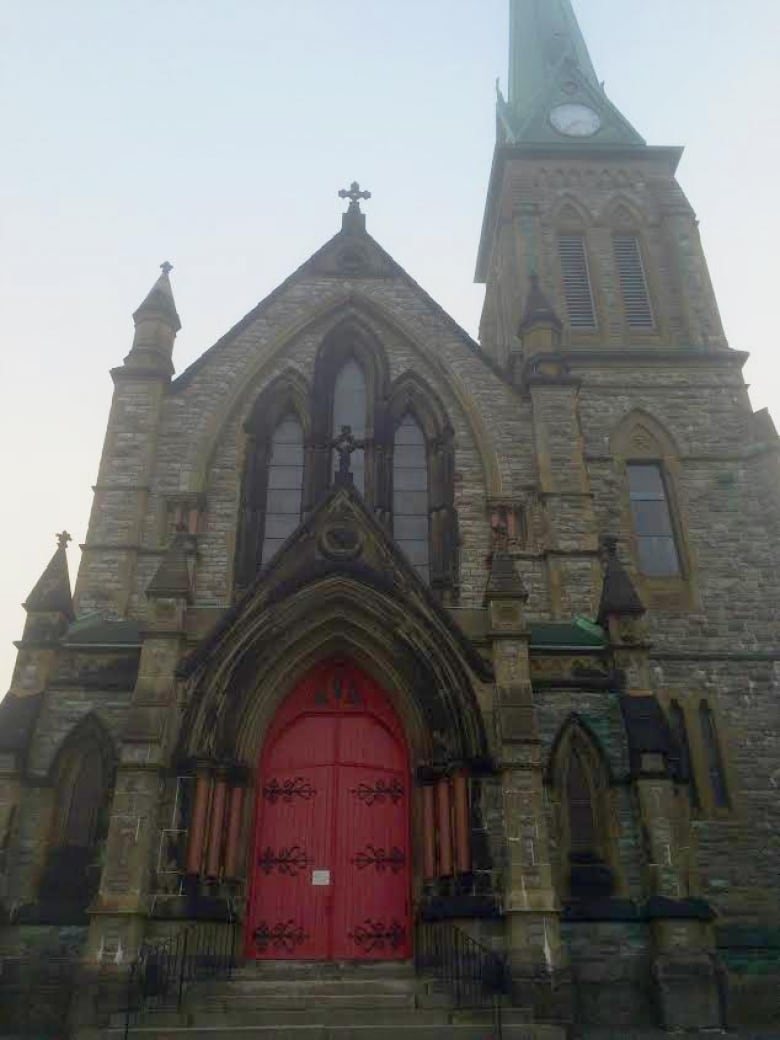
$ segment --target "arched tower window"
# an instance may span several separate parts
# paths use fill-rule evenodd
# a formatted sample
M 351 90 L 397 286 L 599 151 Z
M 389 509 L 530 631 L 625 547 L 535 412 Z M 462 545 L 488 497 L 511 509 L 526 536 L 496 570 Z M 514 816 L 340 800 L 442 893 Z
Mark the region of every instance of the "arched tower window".
M 350 358 L 340 369 L 334 383 L 333 398 L 332 435 L 335 440 L 345 426 L 349 426 L 353 437 L 359 441 L 365 439 L 367 431 L 368 397 L 366 378 L 362 368 L 354 358 Z M 365 449 L 359 448 L 351 455 L 351 469 L 355 488 L 363 495 L 365 491 Z M 334 451 L 333 473 L 337 467 L 338 461 Z
M 296 415 L 288 414 L 277 425 L 272 437 L 267 474 L 267 485 L 261 562 L 264 566 L 300 524 L 303 490 L 304 458 L 303 428 Z
M 407 413 L 395 431 L 393 451 L 393 532 L 395 540 L 425 582 L 430 582 L 430 522 L 429 479 L 427 449 L 424 432 L 412 414 Z
M 699 709 L 699 713 L 703 746 L 710 782 L 714 807 L 720 809 L 730 809 L 730 801 L 725 771 L 714 718 L 708 703 L 701 701 Z

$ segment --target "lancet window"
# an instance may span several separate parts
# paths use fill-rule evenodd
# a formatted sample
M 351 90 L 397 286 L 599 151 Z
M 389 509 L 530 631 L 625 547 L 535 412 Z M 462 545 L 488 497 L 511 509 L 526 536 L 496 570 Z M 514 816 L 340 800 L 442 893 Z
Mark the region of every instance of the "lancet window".
M 235 592 L 248 588 L 260 568 L 270 563 L 285 541 L 328 492 L 347 463 L 353 486 L 375 518 L 384 526 L 417 574 L 439 595 L 450 600 L 457 595 L 458 563 L 457 515 L 454 506 L 454 438 L 445 411 L 435 394 L 415 375 L 408 372 L 391 385 L 386 357 L 380 343 L 363 327 L 350 321 L 329 335 L 318 353 L 311 390 L 296 375 L 284 376 L 259 397 L 245 425 L 246 443 L 235 570 Z M 336 443 L 348 427 L 352 440 Z

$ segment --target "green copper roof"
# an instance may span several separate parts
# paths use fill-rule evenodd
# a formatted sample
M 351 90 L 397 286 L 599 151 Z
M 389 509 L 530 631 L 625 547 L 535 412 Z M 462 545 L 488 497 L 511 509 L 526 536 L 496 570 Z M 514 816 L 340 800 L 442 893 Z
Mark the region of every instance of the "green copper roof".
M 599 81 L 570 0 L 510 0 L 510 51 L 509 98 L 505 100 L 499 95 L 499 136 L 504 144 L 543 144 L 550 143 L 586 145 L 644 145 L 641 137 L 608 99 Z M 598 131 L 573 137 L 558 131 L 550 120 L 550 114 L 561 106 L 586 106 L 597 117 Z

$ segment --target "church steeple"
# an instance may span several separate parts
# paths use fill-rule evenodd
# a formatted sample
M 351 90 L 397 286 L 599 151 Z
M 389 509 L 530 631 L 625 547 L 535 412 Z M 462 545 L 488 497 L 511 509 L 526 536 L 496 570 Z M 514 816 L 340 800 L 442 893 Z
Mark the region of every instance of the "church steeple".
M 498 118 L 499 142 L 506 145 L 591 142 L 595 145 L 644 145 L 643 139 L 608 99 L 599 81 L 570 0 L 510 0 L 510 44 L 509 97 L 506 101 L 499 91 Z

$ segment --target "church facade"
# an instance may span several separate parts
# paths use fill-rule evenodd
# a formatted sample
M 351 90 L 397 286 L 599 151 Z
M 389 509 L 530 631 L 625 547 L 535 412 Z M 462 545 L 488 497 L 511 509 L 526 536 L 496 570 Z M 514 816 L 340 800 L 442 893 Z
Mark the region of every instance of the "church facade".
M 229 927 L 241 964 L 308 965 L 412 962 L 423 933 L 455 929 L 506 960 L 505 1008 L 525 1008 L 524 1036 L 655 1035 L 655 1031 L 764 1028 L 780 1021 L 780 754 L 780 475 L 778 438 L 767 412 L 753 414 L 741 370 L 747 357 L 727 346 L 692 210 L 675 177 L 681 149 L 649 146 L 603 93 L 568 0 L 512 0 L 510 92 L 498 100 L 497 138 L 476 272 L 487 289 L 478 343 L 456 324 L 368 233 L 359 185 L 351 186 L 340 232 L 175 379 L 173 345 L 180 325 L 167 266 L 135 313 L 132 349 L 112 373 L 113 400 L 75 592 L 71 596 L 66 533 L 31 595 L 11 688 L 0 707 L 0 943 L 3 1032 L 18 1032 L 24 993 L 38 992 L 44 1029 L 101 1025 L 100 990 L 125 977 L 139 950 L 205 921 Z

